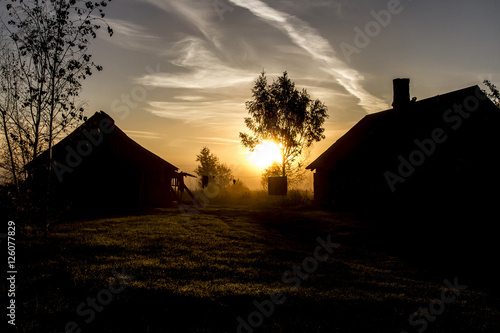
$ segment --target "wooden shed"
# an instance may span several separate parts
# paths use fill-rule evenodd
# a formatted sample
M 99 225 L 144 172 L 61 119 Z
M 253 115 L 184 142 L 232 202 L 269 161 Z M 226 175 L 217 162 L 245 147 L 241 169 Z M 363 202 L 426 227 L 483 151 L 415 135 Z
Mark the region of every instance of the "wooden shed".
M 35 184 L 46 184 L 49 161 L 51 161 L 50 185 L 52 196 L 52 203 L 75 211 L 92 212 L 124 212 L 145 207 L 166 207 L 178 200 L 183 174 L 177 172 L 178 168 L 138 144 L 117 127 L 110 116 L 101 111 L 96 113 L 82 125 L 53 147 L 51 160 L 48 151 L 43 153 L 28 166 L 32 169 Z

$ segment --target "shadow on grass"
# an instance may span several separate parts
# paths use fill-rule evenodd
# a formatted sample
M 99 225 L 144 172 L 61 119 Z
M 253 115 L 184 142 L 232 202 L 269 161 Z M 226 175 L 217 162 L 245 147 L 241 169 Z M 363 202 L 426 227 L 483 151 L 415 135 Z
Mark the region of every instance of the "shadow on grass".
M 75 321 L 84 332 L 236 332 L 238 316 L 244 317 L 256 310 L 253 301 L 265 301 L 274 290 L 283 291 L 287 298 L 285 303 L 277 307 L 255 332 L 400 332 L 407 328 L 409 315 L 439 296 L 443 287 L 443 279 L 452 279 L 456 276 L 471 287 L 430 326 L 427 332 L 492 332 L 500 329 L 498 299 L 488 293 L 488 288 L 482 289 L 482 276 L 470 281 L 460 274 L 474 275 L 462 254 L 469 254 L 469 246 L 458 253 L 465 233 L 451 234 L 446 224 L 436 228 L 437 218 L 425 220 L 415 218 L 377 220 L 351 213 L 274 207 L 211 206 L 199 211 L 187 224 L 176 209 L 165 209 L 149 215 L 66 223 L 56 225 L 48 246 L 27 239 L 20 243 L 24 268 L 19 287 L 20 332 L 63 332 L 67 322 Z M 111 270 L 123 268 L 137 278 L 120 293 L 89 324 L 76 311 L 77 306 L 89 297 L 95 297 L 113 276 Z M 296 289 L 282 281 L 282 274 L 313 254 L 317 237 L 329 235 L 341 246 L 329 260 L 320 264 L 318 269 Z M 446 242 L 439 242 L 444 235 Z

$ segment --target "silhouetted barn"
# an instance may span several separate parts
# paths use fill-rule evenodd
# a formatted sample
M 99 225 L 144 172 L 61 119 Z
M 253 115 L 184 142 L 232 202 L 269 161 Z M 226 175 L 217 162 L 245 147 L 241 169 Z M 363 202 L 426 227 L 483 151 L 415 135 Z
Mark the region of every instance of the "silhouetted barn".
M 182 176 L 177 173 L 178 168 L 144 148 L 130 138 L 119 128 L 115 125 L 113 119 L 102 111 L 95 114 L 77 129 L 53 147 L 52 171 L 50 177 L 51 191 L 54 195 L 51 199 L 53 205 L 71 209 L 71 211 L 112 213 L 129 211 L 144 207 L 165 207 L 171 205 L 173 201 L 177 200 L 177 187 Z M 46 180 L 49 152 L 46 151 L 30 164 L 34 174 L 35 183 L 41 184 Z
M 455 207 L 496 202 L 500 183 L 500 165 L 498 156 L 500 145 L 500 111 L 486 96 L 477 85 L 419 101 L 409 99 L 409 79 L 395 79 L 394 84 L 394 96 L 393 109 L 367 115 L 306 168 L 314 171 L 314 193 L 316 202 L 323 205 L 334 205 L 359 209 L 371 207 L 411 207 L 417 210 L 432 207 L 443 207 L 449 204 Z

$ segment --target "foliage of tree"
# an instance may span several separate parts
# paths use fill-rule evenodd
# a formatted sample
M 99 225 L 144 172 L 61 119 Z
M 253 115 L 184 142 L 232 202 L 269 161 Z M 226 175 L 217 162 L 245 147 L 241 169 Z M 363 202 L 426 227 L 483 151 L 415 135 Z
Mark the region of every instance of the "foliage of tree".
M 327 107 L 319 99 L 313 101 L 305 89 L 301 91 L 297 90 L 294 83 L 290 80 L 286 72 L 270 85 L 263 71 L 252 88 L 253 100 L 245 102 L 250 117 L 245 118 L 245 124 L 252 134 L 240 133 L 241 143 L 252 151 L 264 140 L 273 141 L 280 145 L 282 160 L 280 164 L 282 177 L 287 175 L 287 166 L 292 165 L 301 154 L 314 143 L 325 138 L 323 125 L 327 117 Z
M 233 182 L 234 176 L 232 171 L 230 167 L 225 164 L 220 162 L 218 157 L 212 153 L 208 147 L 204 147 L 196 157 L 196 161 L 200 163 L 194 171 L 199 177 L 199 186 L 202 187 L 202 176 L 209 176 L 209 182 L 215 183 L 222 189 L 223 189 Z
M 78 97 L 82 87 L 82 82 L 96 70 L 100 72 L 103 68 L 92 61 L 92 55 L 88 52 L 91 40 L 97 37 L 97 32 L 104 23 L 110 36 L 114 33 L 104 20 L 104 9 L 110 0 L 105 0 L 96 2 L 79 0 L 7 0 L 0 27 L 1 31 L 0 104 L 2 144 L 7 148 L 1 167 L 8 169 L 16 186 L 28 177 L 26 165 L 44 151 L 51 148 L 60 136 L 85 119 L 83 104 Z
M 487 87 L 489 89 L 489 93 L 488 91 L 485 91 L 486 95 L 491 99 L 496 106 L 500 108 L 500 93 L 497 87 L 492 83 L 488 80 L 484 80 L 484 82 L 483 82 Z

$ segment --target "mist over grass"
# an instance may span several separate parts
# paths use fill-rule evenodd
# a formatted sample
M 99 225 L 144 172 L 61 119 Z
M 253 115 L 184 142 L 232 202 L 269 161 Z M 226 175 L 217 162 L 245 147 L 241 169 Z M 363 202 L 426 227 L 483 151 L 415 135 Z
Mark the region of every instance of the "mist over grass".
M 204 206 L 215 205 L 231 205 L 254 206 L 290 207 L 300 207 L 304 208 L 313 206 L 313 201 L 314 197 L 312 191 L 308 190 L 295 189 L 289 190 L 286 196 L 273 196 L 269 195 L 267 190 L 249 190 L 248 188 L 229 185 L 222 190 L 212 191 L 198 189 L 194 191 L 195 197 L 201 198 L 201 202 Z M 193 201 L 192 199 L 185 195 L 182 200 L 188 203 Z

